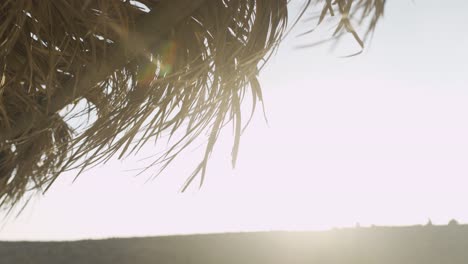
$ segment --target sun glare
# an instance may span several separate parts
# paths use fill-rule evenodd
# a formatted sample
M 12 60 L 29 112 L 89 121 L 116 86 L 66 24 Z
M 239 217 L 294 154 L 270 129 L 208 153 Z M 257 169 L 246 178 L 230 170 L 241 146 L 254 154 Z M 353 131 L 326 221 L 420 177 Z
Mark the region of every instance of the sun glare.
M 229 127 L 220 134 L 219 141 L 209 159 L 208 171 L 202 187 L 195 183 L 183 194 L 180 189 L 204 153 L 202 144 L 193 145 L 160 176 L 149 181 L 152 170 L 137 177 L 134 169 L 146 167 L 145 159 L 165 151 L 164 142 L 169 133 L 162 135 L 162 145 L 146 144 L 139 153 L 124 160 L 110 159 L 106 164 L 91 168 L 73 182 L 76 171 L 65 172 L 44 196 L 34 197 L 19 218 L 9 215 L 0 232 L 0 240 L 67 240 L 94 238 L 282 230 L 325 230 L 354 227 L 423 225 L 430 221 L 436 225 L 445 225 L 452 219 L 468 222 L 466 208 L 467 192 L 468 129 L 467 52 L 468 37 L 465 33 L 467 3 L 460 1 L 460 9 L 440 12 L 440 1 L 417 2 L 417 8 L 409 1 L 389 1 L 385 19 L 376 32 L 369 49 L 358 56 L 346 58 L 340 56 L 356 45 L 351 35 L 330 51 L 330 44 L 304 49 L 296 47 L 317 42 L 312 33 L 297 38 L 290 34 L 259 75 L 268 123 L 264 119 L 260 110 L 256 112 L 248 129 L 242 134 L 236 169 L 231 168 L 233 133 Z M 155 56 L 135 78 L 143 87 L 158 81 L 155 76 L 173 75 L 182 42 L 168 41 L 162 45 Z M 298 32 L 304 32 L 310 25 L 299 24 Z M 247 107 L 252 98 L 247 95 L 244 100 Z M 216 104 L 225 97 L 220 97 L 210 103 Z M 82 101 L 76 102 L 78 106 L 86 104 Z M 6 82 L 3 75 L 0 84 Z M 99 115 L 92 111 L 93 118 Z

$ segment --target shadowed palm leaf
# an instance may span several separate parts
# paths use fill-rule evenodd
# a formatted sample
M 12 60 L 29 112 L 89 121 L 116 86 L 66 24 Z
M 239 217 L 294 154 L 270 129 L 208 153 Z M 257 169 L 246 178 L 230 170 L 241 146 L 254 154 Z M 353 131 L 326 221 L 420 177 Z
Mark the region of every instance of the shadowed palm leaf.
M 182 135 L 155 162 L 162 169 L 201 134 L 207 132 L 208 138 L 204 156 L 187 182 L 187 186 L 198 175 L 203 183 L 209 157 L 222 127 L 231 122 L 235 129 L 235 140 L 232 156 L 235 165 L 242 125 L 241 104 L 246 94 L 250 93 L 255 102 L 263 100 L 257 77 L 260 69 L 282 39 L 286 29 L 288 0 L 142 0 L 138 1 L 106 0 L 75 1 L 71 0 L 4 0 L 0 5 L 0 144 L 0 201 L 7 206 L 15 205 L 29 190 L 45 191 L 62 172 L 74 168 L 85 168 L 105 161 L 116 154 L 121 158 L 136 151 L 149 140 L 157 140 L 163 134 L 173 135 L 183 130 Z M 367 33 L 372 32 L 383 11 L 385 0 L 319 0 L 319 25 L 327 17 L 334 16 L 338 18 L 336 32 L 349 31 L 363 48 Z M 363 39 L 354 29 L 353 24 L 367 23 Z M 314 8 L 310 0 L 303 8 Z M 88 122 L 82 120 L 85 115 L 92 117 Z M 77 128 L 76 123 L 85 124 Z

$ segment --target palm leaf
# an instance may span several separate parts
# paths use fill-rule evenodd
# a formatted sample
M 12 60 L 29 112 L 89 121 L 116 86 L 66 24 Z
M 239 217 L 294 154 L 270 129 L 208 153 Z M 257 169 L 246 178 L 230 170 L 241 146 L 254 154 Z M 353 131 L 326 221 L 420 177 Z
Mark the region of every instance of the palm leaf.
M 86 1 L 60 0 L 5 0 L 0 5 L 0 139 L 0 201 L 8 207 L 15 204 L 30 191 L 45 191 L 62 172 L 75 168 L 81 171 L 106 161 L 117 154 L 119 158 L 135 153 L 150 140 L 160 141 L 163 133 L 174 137 L 184 131 L 154 163 L 163 169 L 202 134 L 208 133 L 206 148 L 200 163 L 187 182 L 191 183 L 198 175 L 203 183 L 209 159 L 222 128 L 231 121 L 234 125 L 235 141 L 232 152 L 233 166 L 237 157 L 243 125 L 241 111 L 243 97 L 250 92 L 254 105 L 263 98 L 257 77 L 261 68 L 284 37 L 288 15 L 288 0 L 102 0 Z M 339 13 L 343 16 L 339 28 L 345 28 L 363 45 L 366 38 L 361 39 L 349 22 L 352 16 L 372 17 L 367 32 L 373 31 L 383 11 L 383 0 L 337 0 L 333 1 L 316 1 L 324 5 L 318 22 L 322 23 L 326 15 Z M 82 121 L 85 114 L 92 117 L 89 122 Z M 85 122 L 86 126 L 78 128 L 75 124 Z

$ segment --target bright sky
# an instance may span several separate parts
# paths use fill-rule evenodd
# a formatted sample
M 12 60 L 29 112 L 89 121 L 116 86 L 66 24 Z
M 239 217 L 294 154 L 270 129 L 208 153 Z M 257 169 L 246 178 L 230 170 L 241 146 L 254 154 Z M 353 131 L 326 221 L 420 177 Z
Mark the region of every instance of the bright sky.
M 363 55 L 351 58 L 338 58 L 356 47 L 351 40 L 330 53 L 328 45 L 307 49 L 294 49 L 296 45 L 318 41 L 317 34 L 302 39 L 291 36 L 261 75 L 269 124 L 265 124 L 260 111 L 242 139 L 238 165 L 234 171 L 230 167 L 231 134 L 226 133 L 213 156 L 205 185 L 201 189 L 193 188 L 183 195 L 178 192 L 199 156 L 189 152 L 161 177 L 147 184 L 145 176 L 133 177 L 136 173 L 125 170 L 141 167 L 138 160 L 156 151 L 149 145 L 140 156 L 123 161 L 113 161 L 85 173 L 72 184 L 73 174 L 64 175 L 45 196 L 36 198 L 18 218 L 8 218 L 0 232 L 0 240 L 51 240 L 210 232 L 299 229 L 316 230 L 356 225 L 397 225 L 424 224 L 430 218 L 436 224 L 446 224 L 451 218 L 468 223 L 468 213 L 466 209 L 468 177 L 468 39 L 466 32 L 468 2 L 461 0 L 427 0 L 422 1 L 394 0 L 388 2 L 385 19 L 380 24 L 371 45 Z M 301 24 L 300 28 L 307 29 L 313 25 Z

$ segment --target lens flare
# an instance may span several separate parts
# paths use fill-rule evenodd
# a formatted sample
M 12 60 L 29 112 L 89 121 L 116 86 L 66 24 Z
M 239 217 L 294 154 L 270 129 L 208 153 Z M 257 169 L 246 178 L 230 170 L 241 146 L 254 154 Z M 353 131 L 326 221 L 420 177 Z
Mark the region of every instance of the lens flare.
M 176 55 L 176 50 L 177 46 L 175 41 L 168 41 L 168 42 L 161 46 L 161 75 L 166 75 L 171 73 L 172 71 Z
M 161 46 L 159 54 L 160 54 L 160 60 L 152 60 L 152 62 L 147 64 L 142 70 L 138 77 L 139 84 L 144 85 L 149 85 L 155 79 L 157 72 L 158 72 L 158 76 L 165 76 L 172 73 L 173 66 L 176 54 L 176 43 L 173 41 L 168 41 Z M 158 71 L 159 67 L 159 73 Z

